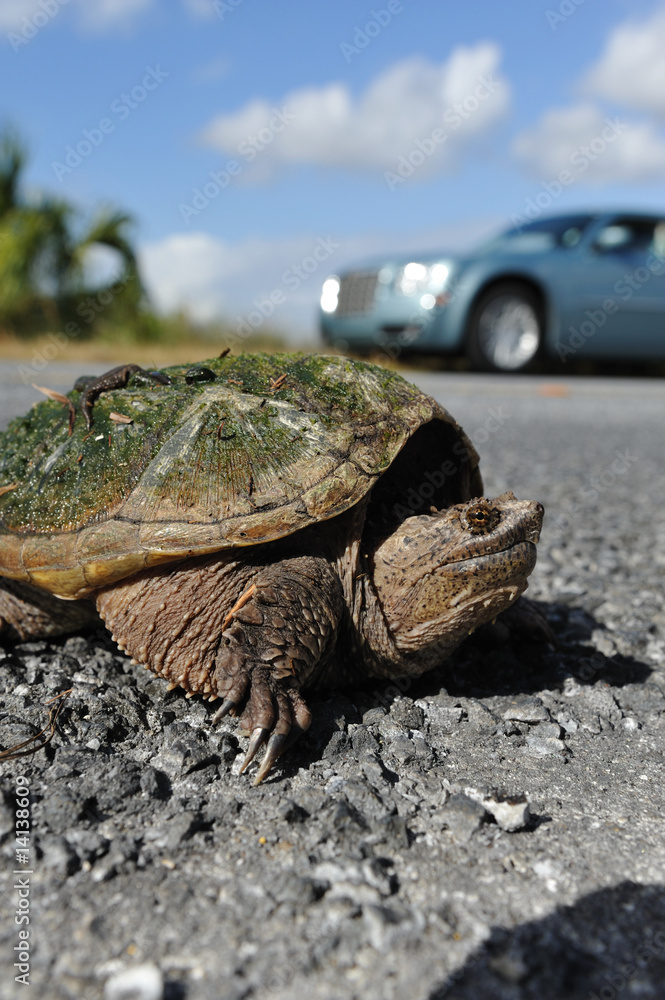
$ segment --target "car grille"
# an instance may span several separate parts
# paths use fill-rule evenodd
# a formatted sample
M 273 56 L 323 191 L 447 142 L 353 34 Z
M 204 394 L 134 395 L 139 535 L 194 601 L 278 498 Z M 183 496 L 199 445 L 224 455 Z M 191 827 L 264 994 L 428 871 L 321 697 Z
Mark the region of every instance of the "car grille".
M 374 296 L 378 275 L 376 271 L 357 271 L 341 277 L 337 309 L 335 315 L 340 316 L 368 312 L 373 308 Z

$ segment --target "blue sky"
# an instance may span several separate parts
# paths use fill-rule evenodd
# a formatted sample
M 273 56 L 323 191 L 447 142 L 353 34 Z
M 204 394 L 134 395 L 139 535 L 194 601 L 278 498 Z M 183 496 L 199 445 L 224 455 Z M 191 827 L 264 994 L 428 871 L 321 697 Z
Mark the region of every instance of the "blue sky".
M 21 0 L 2 0 L 0 7 L 0 116 L 20 128 L 32 153 L 27 179 L 30 190 L 60 193 L 88 212 L 109 201 L 133 213 L 145 280 L 157 305 L 165 310 L 182 306 L 202 321 L 220 315 L 238 325 L 257 297 L 284 291 L 272 320 L 300 340 L 314 329 L 315 302 L 325 276 L 369 255 L 466 246 L 523 212 L 530 199 L 556 211 L 590 205 L 665 206 L 665 3 L 652 0 L 512 0 L 469 0 L 464 4 L 427 0 L 293 0 Z M 317 267 L 310 274 L 300 267 L 317 247 Z M 573 177 L 562 186 L 557 179 L 563 170 Z

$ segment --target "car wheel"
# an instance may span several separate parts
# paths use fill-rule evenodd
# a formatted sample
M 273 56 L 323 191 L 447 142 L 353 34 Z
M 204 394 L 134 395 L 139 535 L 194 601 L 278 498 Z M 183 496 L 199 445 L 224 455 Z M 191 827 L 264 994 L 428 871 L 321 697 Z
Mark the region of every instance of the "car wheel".
M 479 300 L 474 309 L 469 328 L 467 343 L 467 354 L 473 366 L 479 370 L 502 372 L 518 372 L 526 370 L 541 351 L 543 339 L 543 324 L 538 296 L 530 289 L 522 284 L 506 282 L 489 289 Z

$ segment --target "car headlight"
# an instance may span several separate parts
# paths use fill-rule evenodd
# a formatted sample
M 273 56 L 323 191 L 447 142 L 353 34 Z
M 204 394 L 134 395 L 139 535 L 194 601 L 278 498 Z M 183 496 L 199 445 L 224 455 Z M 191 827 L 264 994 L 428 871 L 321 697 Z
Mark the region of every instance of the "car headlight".
M 429 265 L 416 262 L 409 262 L 398 272 L 395 283 L 396 291 L 407 296 L 412 296 L 420 293 L 441 291 L 449 274 L 449 269 L 447 265 L 440 263 Z
M 325 313 L 333 313 L 337 309 L 340 285 L 340 279 L 336 276 L 329 276 L 323 284 L 320 302 L 321 308 Z

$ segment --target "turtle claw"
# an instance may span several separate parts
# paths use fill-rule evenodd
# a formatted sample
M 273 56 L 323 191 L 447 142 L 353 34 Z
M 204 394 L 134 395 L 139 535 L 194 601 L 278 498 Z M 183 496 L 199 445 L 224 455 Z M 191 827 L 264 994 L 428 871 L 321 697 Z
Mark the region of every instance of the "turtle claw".
M 268 774 L 274 763 L 286 748 L 289 742 L 288 734 L 280 733 L 273 733 L 268 742 L 265 755 L 258 771 L 252 783 L 255 786 L 259 785 Z
M 222 704 L 212 717 L 211 724 L 214 725 L 231 712 L 236 706 L 236 702 L 229 698 L 225 698 Z
M 251 693 L 241 721 L 244 730 L 251 733 L 249 746 L 238 774 L 242 774 L 253 760 L 262 744 L 267 743 L 265 754 L 253 781 L 254 786 L 260 784 L 270 771 L 278 758 L 282 756 L 309 726 L 311 721 L 311 714 L 296 688 L 280 689 L 277 685 L 270 689 L 262 670 L 253 672 Z M 231 700 L 227 696 L 225 703 Z M 221 712 L 226 706 L 222 705 Z
M 265 742 L 269 730 L 259 726 L 253 730 L 247 751 L 239 772 L 239 775 L 243 773 L 252 761 L 261 745 Z

